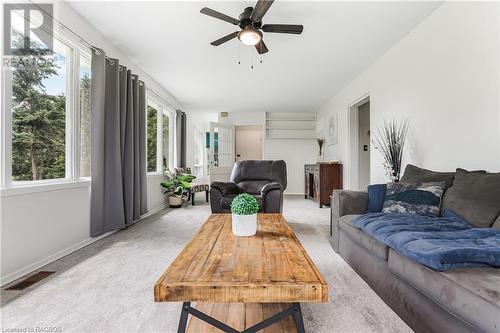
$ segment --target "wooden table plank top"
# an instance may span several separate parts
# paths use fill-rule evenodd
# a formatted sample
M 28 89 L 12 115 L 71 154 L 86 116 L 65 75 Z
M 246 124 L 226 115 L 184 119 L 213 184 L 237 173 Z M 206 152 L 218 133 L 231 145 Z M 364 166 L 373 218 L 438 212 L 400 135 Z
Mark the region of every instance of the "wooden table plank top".
M 231 231 L 231 214 L 212 214 L 155 284 L 154 293 L 155 301 L 230 303 L 237 302 L 251 303 L 308 302 L 326 302 L 328 298 L 328 285 L 282 215 L 278 213 L 258 213 L 258 227 L 256 236 L 246 237 L 235 237 Z

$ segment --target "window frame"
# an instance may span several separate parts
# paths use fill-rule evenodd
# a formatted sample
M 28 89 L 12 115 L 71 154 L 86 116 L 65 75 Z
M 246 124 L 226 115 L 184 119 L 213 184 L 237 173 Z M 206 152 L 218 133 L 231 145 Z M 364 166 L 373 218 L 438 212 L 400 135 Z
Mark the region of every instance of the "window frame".
M 165 167 L 163 164 L 163 114 L 169 117 L 169 154 L 168 163 L 171 168 L 174 164 L 174 133 L 175 111 L 165 102 L 153 95 L 152 91 L 147 90 L 147 98 L 146 110 L 148 105 L 150 105 L 157 110 L 157 129 L 156 162 L 156 171 L 151 171 L 146 174 L 149 176 L 155 176 L 162 175 Z M 147 130 L 147 111 L 146 113 L 146 132 Z M 147 131 L 146 133 L 146 141 L 147 139 Z M 145 142 L 147 148 L 147 141 L 146 143 Z
M 0 177 L 0 196 L 14 195 L 20 193 L 41 192 L 56 188 L 80 187 L 90 183 L 90 177 L 80 177 L 79 173 L 80 143 L 80 103 L 79 98 L 80 80 L 79 73 L 81 56 L 91 59 L 91 49 L 81 41 L 63 29 L 57 29 L 60 27 L 54 27 L 54 39 L 68 47 L 69 52 L 66 56 L 66 97 L 65 106 L 66 110 L 65 129 L 65 177 L 61 178 L 25 181 L 16 181 L 12 179 L 12 87 L 13 71 L 8 67 L 2 66 L 2 75 L 1 86 L 3 99 L 0 120 L 0 147 L 2 151 L 0 155 L 0 166 L 2 171 Z M 2 54 L 2 62 L 4 57 Z

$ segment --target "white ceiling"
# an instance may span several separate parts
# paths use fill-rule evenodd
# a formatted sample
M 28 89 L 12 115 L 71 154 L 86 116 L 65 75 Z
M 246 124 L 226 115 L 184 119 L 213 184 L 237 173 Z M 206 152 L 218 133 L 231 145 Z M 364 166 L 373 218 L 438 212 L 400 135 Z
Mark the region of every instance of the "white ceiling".
M 190 111 L 272 111 L 293 112 L 314 111 L 345 86 L 388 50 L 438 6 L 441 2 L 348 2 L 276 1 L 263 19 L 264 23 L 287 23 L 304 25 L 303 35 L 265 34 L 264 39 L 270 51 L 263 56 L 263 63 L 259 64 L 259 57 L 253 47 L 244 46 L 236 39 L 217 47 L 211 46 L 210 42 L 236 30 L 237 26 L 200 14 L 198 10 L 206 6 L 236 18 L 248 6 L 253 6 L 255 2 L 222 2 L 218 1 L 196 2 L 147 2 L 143 1 L 121 2 L 70 2 L 71 6 L 111 41 L 120 48 Z M 239 49 L 241 64 L 237 65 Z

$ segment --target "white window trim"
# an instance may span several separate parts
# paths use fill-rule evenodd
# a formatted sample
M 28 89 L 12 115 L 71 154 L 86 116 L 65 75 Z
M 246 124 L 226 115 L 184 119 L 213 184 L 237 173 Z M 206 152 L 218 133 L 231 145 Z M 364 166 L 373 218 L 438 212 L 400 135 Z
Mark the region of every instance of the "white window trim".
M 157 113 L 157 150 L 156 154 L 157 162 L 157 167 L 156 171 L 148 172 L 147 175 L 150 176 L 158 176 L 163 175 L 163 170 L 165 166 L 163 164 L 163 116 L 165 113 L 169 118 L 169 165 L 171 169 L 174 164 L 174 142 L 175 138 L 174 133 L 175 112 L 164 102 L 154 96 L 148 91 L 147 94 L 147 105 L 149 105 L 156 109 Z M 146 132 L 147 130 L 147 121 L 146 122 Z M 147 119 L 147 115 L 145 115 L 146 119 Z
M 80 178 L 79 174 L 80 170 L 79 164 L 80 150 L 80 123 L 79 82 L 80 56 L 84 55 L 91 60 L 91 53 L 87 46 L 63 29 L 54 28 L 54 37 L 69 48 L 69 53 L 66 57 L 67 74 L 66 81 L 66 155 L 65 178 L 27 181 L 12 181 L 12 174 L 12 72 L 9 68 L 2 66 L 2 76 L 1 85 L 3 100 L 0 118 L 0 147 L 2 151 L 0 155 L 0 166 L 2 171 L 0 177 L 0 197 L 41 192 L 60 189 L 87 186 L 91 183 L 89 177 Z

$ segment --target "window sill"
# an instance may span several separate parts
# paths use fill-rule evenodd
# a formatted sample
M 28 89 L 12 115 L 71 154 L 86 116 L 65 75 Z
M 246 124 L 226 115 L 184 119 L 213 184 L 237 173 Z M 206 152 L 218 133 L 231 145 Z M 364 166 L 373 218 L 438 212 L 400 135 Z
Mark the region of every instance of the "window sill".
M 147 177 L 150 178 L 160 178 L 164 177 L 163 173 L 159 172 L 149 172 L 148 174 L 147 172 Z
M 59 181 L 50 183 L 28 184 L 17 185 L 7 188 L 0 188 L 0 197 L 8 197 L 24 195 L 29 194 L 39 193 L 53 191 L 57 191 L 76 188 L 85 187 L 90 187 L 91 182 L 90 179 L 81 179 L 83 180 L 73 181 L 70 180 L 66 181 Z

